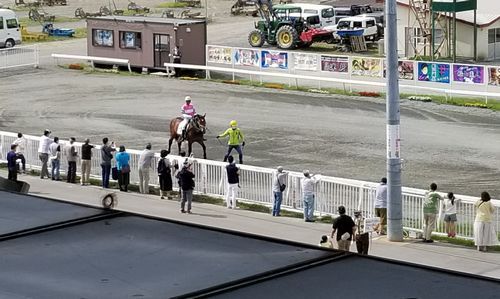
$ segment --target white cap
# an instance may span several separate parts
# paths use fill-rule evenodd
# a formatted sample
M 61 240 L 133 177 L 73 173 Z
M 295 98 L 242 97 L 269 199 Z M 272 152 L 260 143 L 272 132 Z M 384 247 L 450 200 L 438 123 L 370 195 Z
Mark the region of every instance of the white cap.
M 190 96 L 186 96 L 185 99 L 185 101 L 191 101 L 191 97 Z

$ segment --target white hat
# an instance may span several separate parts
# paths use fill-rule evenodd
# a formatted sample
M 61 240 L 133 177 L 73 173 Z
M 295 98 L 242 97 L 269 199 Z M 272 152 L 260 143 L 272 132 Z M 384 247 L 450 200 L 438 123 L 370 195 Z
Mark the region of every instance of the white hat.
M 185 101 L 191 101 L 191 97 L 190 96 L 186 96 L 185 99 Z
M 303 174 L 306 176 L 309 176 L 310 172 L 309 170 L 303 170 Z
M 277 169 L 277 171 L 281 173 L 282 171 L 283 173 L 283 167 L 282 166 L 278 166 Z

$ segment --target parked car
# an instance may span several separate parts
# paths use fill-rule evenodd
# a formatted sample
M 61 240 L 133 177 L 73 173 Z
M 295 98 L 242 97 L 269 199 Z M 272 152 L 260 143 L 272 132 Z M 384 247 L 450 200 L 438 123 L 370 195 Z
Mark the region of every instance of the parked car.
M 9 48 L 13 47 L 16 45 L 21 44 L 22 40 L 19 22 L 15 12 L 9 9 L 0 9 L 0 47 L 4 47 Z
M 376 41 L 381 38 L 380 33 L 379 26 L 377 26 L 376 20 L 374 17 L 354 16 L 340 19 L 338 23 L 335 27 L 333 35 L 335 40 L 340 40 L 344 35 L 344 33 L 351 33 L 348 35 L 363 35 L 365 38 L 365 40 Z

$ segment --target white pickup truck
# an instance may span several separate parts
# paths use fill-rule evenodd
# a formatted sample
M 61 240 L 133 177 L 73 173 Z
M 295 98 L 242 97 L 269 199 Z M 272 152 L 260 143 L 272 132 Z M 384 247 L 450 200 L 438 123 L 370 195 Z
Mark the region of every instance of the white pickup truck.
M 353 35 L 363 35 L 366 40 L 375 41 L 381 38 L 379 27 L 375 18 L 366 16 L 354 16 L 340 19 L 336 25 L 324 28 L 333 31 L 333 36 L 335 40 L 340 40 L 343 35 L 351 33 Z

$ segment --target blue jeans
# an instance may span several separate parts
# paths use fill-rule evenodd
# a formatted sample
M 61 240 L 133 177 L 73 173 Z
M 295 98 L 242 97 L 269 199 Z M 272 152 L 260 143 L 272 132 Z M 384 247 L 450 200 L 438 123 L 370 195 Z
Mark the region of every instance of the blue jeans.
M 102 173 L 102 187 L 105 188 L 109 188 L 109 182 L 111 169 L 111 165 L 101 165 Z
M 304 195 L 303 199 L 304 201 L 304 219 L 310 221 L 314 220 L 313 219 L 314 211 L 314 202 L 315 200 L 314 195 L 310 194 L 308 195 Z
M 224 158 L 224 162 L 226 162 L 233 149 L 234 149 L 238 152 L 239 156 L 239 160 L 240 164 L 243 164 L 243 156 L 242 149 L 241 145 L 228 145 L 228 149 L 227 153 Z
M 279 192 L 273 192 L 274 194 L 274 200 L 272 216 L 280 216 L 280 211 L 282 199 L 283 194 L 280 190 Z
M 55 159 L 51 161 L 51 176 L 53 180 L 59 180 L 60 178 L 60 161 L 61 160 Z

